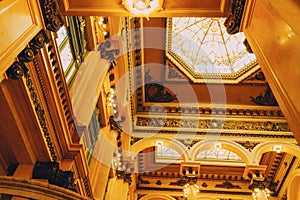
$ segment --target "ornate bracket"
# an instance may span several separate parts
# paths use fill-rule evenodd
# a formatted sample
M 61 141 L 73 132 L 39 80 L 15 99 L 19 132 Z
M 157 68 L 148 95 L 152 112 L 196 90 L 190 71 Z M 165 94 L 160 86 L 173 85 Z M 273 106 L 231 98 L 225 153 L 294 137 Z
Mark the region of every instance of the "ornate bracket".
M 232 0 L 231 5 L 231 11 L 230 15 L 229 15 L 224 23 L 224 27 L 225 26 L 228 33 L 230 34 L 234 34 L 238 32 L 239 32 L 241 20 L 242 20 L 243 11 L 244 11 L 245 0 Z
M 57 32 L 64 23 L 63 17 L 59 9 L 59 6 L 56 0 L 41 0 L 40 2 L 45 24 L 47 29 L 54 32 Z
M 45 44 L 49 42 L 49 38 L 44 30 L 41 30 L 29 43 L 29 47 L 24 48 L 18 56 L 18 61 L 15 62 L 7 69 L 6 73 L 8 77 L 14 80 L 17 80 L 21 79 L 28 70 L 24 63 L 28 62 L 32 62 L 39 49 L 43 47 Z

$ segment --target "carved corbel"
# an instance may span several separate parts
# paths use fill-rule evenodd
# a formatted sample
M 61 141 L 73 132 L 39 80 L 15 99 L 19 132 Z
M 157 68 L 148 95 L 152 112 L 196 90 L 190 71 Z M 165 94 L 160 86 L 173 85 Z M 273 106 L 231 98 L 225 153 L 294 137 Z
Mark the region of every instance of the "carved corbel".
M 234 34 L 239 32 L 240 26 L 240 25 L 242 18 L 244 10 L 244 7 L 246 0 L 232 0 L 231 5 L 231 12 L 229 16 L 227 18 L 224 23 L 224 27 L 225 26 L 228 33 L 230 34 Z
M 40 2 L 45 24 L 47 29 L 54 32 L 57 32 L 64 23 L 63 17 L 59 9 L 59 6 L 56 0 L 41 0 Z
M 18 80 L 21 79 L 28 70 L 26 66 L 21 62 L 17 62 L 17 61 L 15 62 L 7 69 L 6 74 L 8 77 L 14 80 Z

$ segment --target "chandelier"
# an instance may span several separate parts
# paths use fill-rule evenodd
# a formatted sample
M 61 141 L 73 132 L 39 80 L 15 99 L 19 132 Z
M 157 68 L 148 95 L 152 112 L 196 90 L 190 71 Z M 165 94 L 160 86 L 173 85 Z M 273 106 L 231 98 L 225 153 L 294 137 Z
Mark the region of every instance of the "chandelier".
M 135 16 L 146 17 L 147 17 L 152 14 L 161 10 L 162 10 L 163 0 L 122 0 L 122 3 L 127 10 L 132 14 Z
M 271 192 L 270 191 L 270 190 L 266 188 L 261 188 L 258 187 L 254 188 L 254 190 L 252 194 L 253 199 L 256 200 L 268 200 L 268 196 L 269 197 Z
M 183 193 L 185 197 L 189 200 L 193 200 L 197 198 L 197 193 L 199 193 L 199 186 L 195 183 L 188 183 L 184 185 Z

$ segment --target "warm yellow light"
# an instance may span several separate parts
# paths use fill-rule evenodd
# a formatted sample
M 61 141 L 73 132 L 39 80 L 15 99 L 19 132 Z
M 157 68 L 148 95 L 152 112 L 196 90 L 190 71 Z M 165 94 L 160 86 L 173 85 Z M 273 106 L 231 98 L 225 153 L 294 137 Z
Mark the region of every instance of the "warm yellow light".
M 138 16 L 147 17 L 155 12 L 157 12 L 162 9 L 163 0 L 123 0 L 122 2 L 125 8 L 131 13 L 135 16 Z
M 155 145 L 158 146 L 163 146 L 164 142 L 160 140 L 156 140 Z
M 278 153 L 280 153 L 282 150 L 282 146 L 280 145 L 274 145 L 273 150 L 277 152 Z

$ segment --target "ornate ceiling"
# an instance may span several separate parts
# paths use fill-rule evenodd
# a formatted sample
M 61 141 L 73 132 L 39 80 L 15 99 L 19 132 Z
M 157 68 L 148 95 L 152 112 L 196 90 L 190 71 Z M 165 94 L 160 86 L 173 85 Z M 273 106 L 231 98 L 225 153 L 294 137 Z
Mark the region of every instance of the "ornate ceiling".
M 150 193 L 166 193 L 177 199 L 183 198 L 183 185 L 187 183 L 182 171 L 182 163 L 187 162 L 200 166 L 197 184 L 200 186 L 200 194 L 208 196 L 212 194 L 219 198 L 229 196 L 233 199 L 244 199 L 251 198 L 252 190 L 248 188 L 252 181 L 247 175 L 251 170 L 250 164 L 261 165 L 266 165 L 261 172 L 266 178 L 268 186 L 272 191 L 272 195 L 276 196 L 280 191 L 286 175 L 295 162 L 294 156 L 285 153 L 267 152 L 257 157 L 257 153 L 263 149 L 266 141 L 273 145 L 278 139 L 295 143 L 293 135 L 265 79 L 262 71 L 258 68 L 253 68 L 246 73 L 236 82 L 195 82 L 166 55 L 167 22 L 166 18 L 152 18 L 148 21 L 136 18 L 131 20 L 126 19 L 127 29 L 134 28 L 131 33 L 132 37 L 126 36 L 130 43 L 128 51 L 132 53 L 127 58 L 129 70 L 129 88 L 126 94 L 131 96 L 130 101 L 130 111 L 131 121 L 118 122 L 123 131 L 130 136 L 130 150 L 137 154 L 138 169 L 136 191 L 139 199 Z M 157 154 L 157 143 L 161 144 L 165 150 Z M 215 150 L 216 143 L 220 143 L 221 148 Z M 231 68 L 235 72 L 241 70 L 239 66 L 237 69 Z M 253 56 L 249 56 L 252 63 Z
M 245 38 L 244 34 L 242 32 L 232 35 L 228 34 L 224 25 L 225 18 L 169 18 L 167 21 L 167 38 L 166 57 L 170 60 L 188 77 L 194 82 L 214 82 L 214 80 L 220 81 L 219 79 L 225 83 L 237 83 L 243 79 L 253 73 L 252 68 L 258 69 L 259 67 L 254 54 L 248 53 L 244 44 Z

